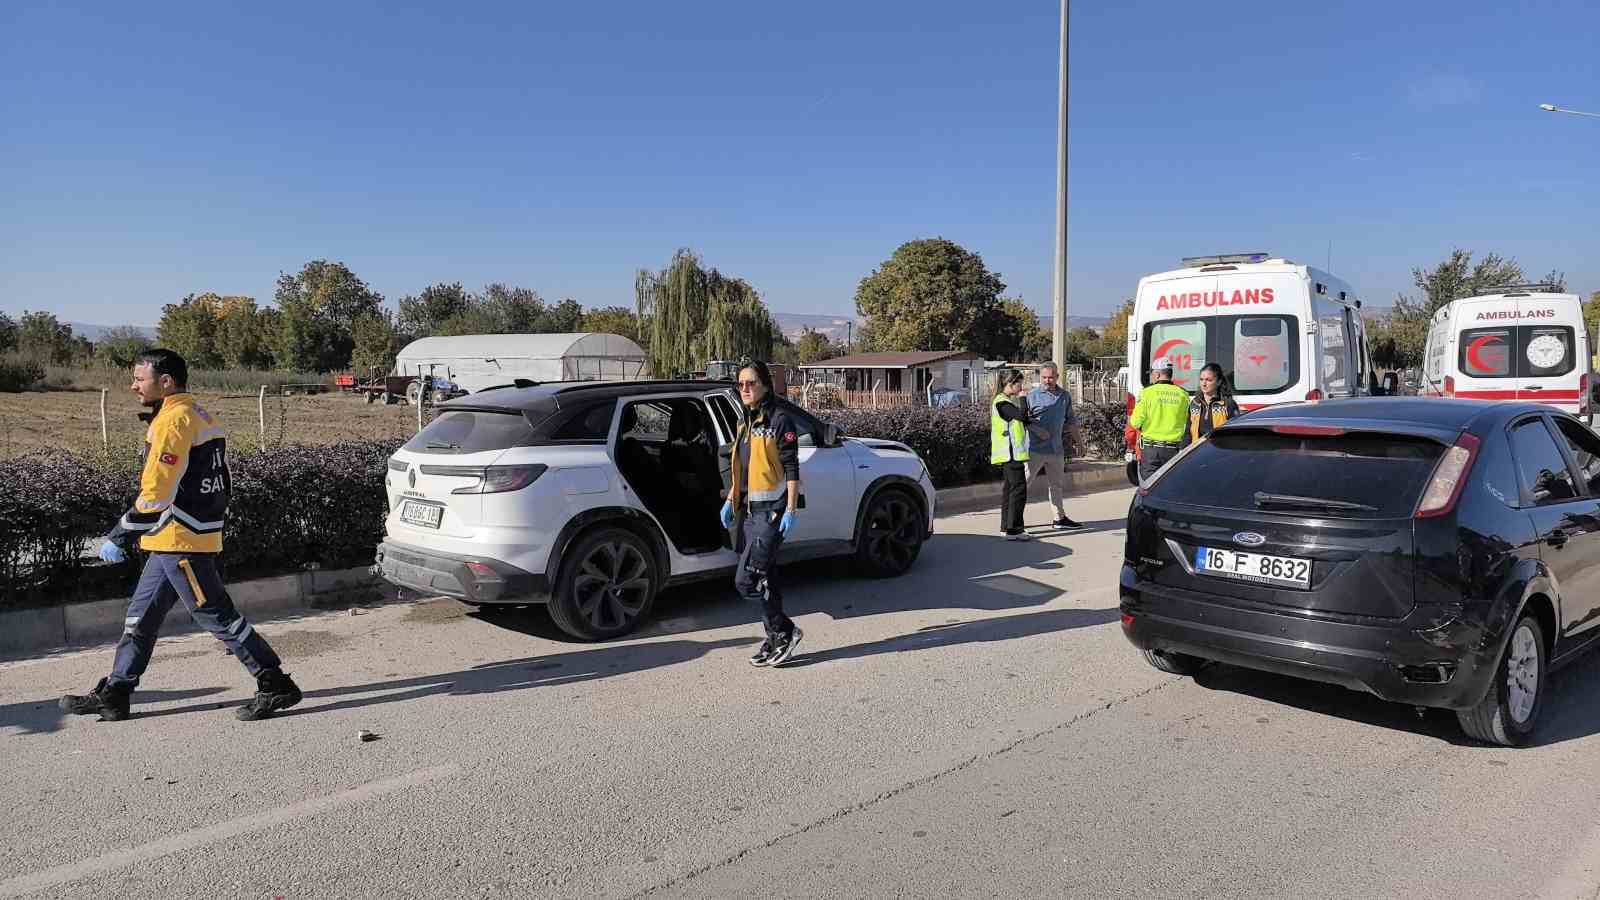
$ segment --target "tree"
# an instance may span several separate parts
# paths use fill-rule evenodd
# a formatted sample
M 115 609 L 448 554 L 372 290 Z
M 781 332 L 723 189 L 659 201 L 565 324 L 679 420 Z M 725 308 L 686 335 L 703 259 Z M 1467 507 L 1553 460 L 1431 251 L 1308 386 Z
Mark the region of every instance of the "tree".
M 1376 366 L 1386 369 L 1401 369 L 1419 366 L 1423 360 L 1429 319 L 1413 307 L 1403 308 L 1398 301 L 1394 309 L 1368 317 L 1366 324 L 1366 332 L 1369 352 Z
M 539 295 L 531 289 L 511 286 L 500 283 L 493 283 L 486 286 L 481 299 L 476 301 L 483 306 L 489 321 L 494 322 L 493 331 L 484 333 L 535 333 L 551 330 L 543 327 L 547 311 L 545 303 Z
M 219 309 L 222 298 L 215 293 L 189 294 L 178 303 L 165 305 L 158 326 L 158 342 L 164 347 L 180 354 L 192 370 L 221 368 L 222 357 L 218 350 Z
M 1128 335 L 1128 323 L 1133 313 L 1135 301 L 1130 297 L 1112 313 L 1105 328 L 1101 332 L 1100 342 L 1094 355 L 1098 357 L 1125 357 L 1127 353 Z
M 1439 308 L 1455 299 L 1489 293 L 1495 289 L 1527 281 L 1522 268 L 1516 261 L 1492 252 L 1473 263 L 1473 251 L 1457 248 L 1452 250 L 1450 256 L 1430 269 L 1416 268 L 1412 270 L 1415 285 L 1422 295 L 1419 300 L 1406 299 L 1409 314 L 1419 311 L 1424 319 L 1430 319 Z M 1564 273 L 1553 271 L 1540 280 L 1552 284 L 1557 291 L 1565 291 Z
M 579 330 L 586 332 L 608 333 L 626 337 L 642 345 L 638 316 L 634 310 L 619 305 L 592 310 L 584 314 Z
M 1052 337 L 1041 325 L 1037 313 L 1020 299 L 1009 298 L 1001 300 L 999 312 L 994 318 L 995 324 L 988 336 L 995 358 L 1019 361 L 1043 361 L 1051 359 L 1052 347 Z
M 274 297 L 281 315 L 275 348 L 277 362 L 282 367 L 299 370 L 331 371 L 348 368 L 353 348 L 353 323 L 357 318 L 378 313 L 383 300 L 342 263 L 313 259 L 296 275 L 281 274 Z
M 855 297 L 857 310 L 867 321 L 863 332 L 867 348 L 880 351 L 947 350 L 967 349 L 989 356 L 1002 354 L 1009 336 L 995 331 L 1004 327 L 999 298 L 1005 286 L 998 275 L 988 271 L 979 256 L 942 237 L 907 242 L 860 283 Z
M 660 378 L 701 369 L 709 359 L 771 358 L 774 336 L 780 332 L 755 289 L 741 279 L 725 277 L 715 269 L 705 270 L 699 258 L 689 249 L 679 249 L 667 267 L 657 272 L 640 269 L 636 277 L 636 315 L 641 323 L 648 323 L 646 348 L 651 370 Z
M 17 348 L 18 332 L 17 323 L 6 314 L 0 312 L 0 353 L 8 352 Z
M 240 296 L 223 297 L 218 307 L 216 330 L 217 348 L 224 365 L 230 368 L 269 369 L 272 361 L 273 334 L 266 329 L 263 313 L 253 298 Z
M 398 329 L 405 334 L 421 337 L 437 334 L 445 322 L 470 310 L 476 301 L 465 289 L 460 282 L 450 283 L 441 282 L 423 289 L 419 295 L 403 297 L 399 302 Z
M 1056 361 L 1063 365 L 1080 365 L 1090 370 L 1094 367 L 1096 357 L 1101 355 L 1102 338 L 1094 329 L 1086 327 L 1077 327 L 1069 330 L 1066 334 L 1062 358 Z M 1053 345 L 1053 337 L 1047 334 L 1049 341 Z
M 401 341 L 392 317 L 386 310 L 357 318 L 352 328 L 353 346 L 351 366 L 358 373 L 367 373 L 377 370 L 387 374 L 394 368 L 396 356 L 401 348 Z
M 538 321 L 537 333 L 574 333 L 579 331 L 583 317 L 583 308 L 575 299 L 567 298 L 554 306 L 547 308 Z
M 842 351 L 826 334 L 814 330 L 809 327 L 804 327 L 799 338 L 794 344 L 797 364 L 806 365 L 827 360 L 841 355 Z
M 131 326 L 120 326 L 108 330 L 95 345 L 94 356 L 96 362 L 107 367 L 117 369 L 126 369 L 131 368 L 139 354 L 152 345 L 142 330 Z
M 1591 338 L 1591 347 L 1594 347 L 1593 340 L 1597 333 L 1597 327 L 1600 327 L 1600 291 L 1596 291 L 1591 294 L 1589 301 L 1583 305 L 1583 312 L 1586 329 Z M 0 339 L 0 346 L 3 346 L 3 339 Z
M 24 311 L 16 331 L 16 347 L 22 354 L 41 364 L 71 365 L 75 349 L 72 327 L 58 321 L 55 315 L 45 312 Z
M 785 366 L 794 366 L 804 364 L 799 355 L 796 343 L 780 332 L 774 335 L 773 348 L 768 362 Z

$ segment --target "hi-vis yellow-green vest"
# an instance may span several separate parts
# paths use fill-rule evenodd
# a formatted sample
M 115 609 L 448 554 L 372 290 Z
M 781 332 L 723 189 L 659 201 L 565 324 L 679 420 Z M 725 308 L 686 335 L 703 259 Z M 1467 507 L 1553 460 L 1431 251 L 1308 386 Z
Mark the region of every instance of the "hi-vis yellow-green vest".
M 1023 422 L 1019 420 L 1006 421 L 999 415 L 999 405 L 1003 402 L 1015 402 L 1002 393 L 994 398 L 991 408 L 991 464 L 1002 464 L 1015 461 L 1020 462 L 1029 461 L 1029 438 Z

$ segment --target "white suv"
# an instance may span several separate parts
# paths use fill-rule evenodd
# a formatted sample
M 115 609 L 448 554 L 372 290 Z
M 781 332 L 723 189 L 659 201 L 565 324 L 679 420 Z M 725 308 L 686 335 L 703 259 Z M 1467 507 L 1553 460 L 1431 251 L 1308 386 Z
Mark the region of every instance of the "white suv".
M 574 637 L 591 640 L 625 635 L 645 619 L 663 586 L 729 573 L 737 562 L 730 535 L 720 526 L 719 511 L 729 480 L 729 455 L 740 408 L 731 383 L 705 381 L 516 383 L 443 403 L 437 418 L 390 459 L 386 482 L 389 509 L 385 539 L 377 551 L 377 569 L 390 583 L 424 593 L 456 597 L 473 605 L 547 603 L 554 623 Z M 912 449 L 898 442 L 846 437 L 836 428 L 781 400 L 800 426 L 801 513 L 781 552 L 783 561 L 852 554 L 863 573 L 881 578 L 901 574 L 913 564 L 933 527 L 935 492 L 925 465 Z

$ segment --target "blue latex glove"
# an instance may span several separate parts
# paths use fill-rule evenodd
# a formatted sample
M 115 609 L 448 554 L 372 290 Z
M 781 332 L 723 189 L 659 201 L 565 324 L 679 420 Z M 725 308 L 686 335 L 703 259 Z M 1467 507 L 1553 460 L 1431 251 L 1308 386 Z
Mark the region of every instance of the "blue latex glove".
M 734 516 L 734 509 L 731 502 L 725 502 L 721 509 L 720 516 L 722 524 L 725 529 L 732 527 Z
M 101 547 L 99 553 L 99 558 L 106 563 L 119 564 L 126 561 L 126 554 L 120 546 L 110 542 L 106 542 Z
M 790 510 L 784 512 L 779 524 L 778 529 L 780 535 L 786 536 L 795 524 L 796 518 L 794 511 Z

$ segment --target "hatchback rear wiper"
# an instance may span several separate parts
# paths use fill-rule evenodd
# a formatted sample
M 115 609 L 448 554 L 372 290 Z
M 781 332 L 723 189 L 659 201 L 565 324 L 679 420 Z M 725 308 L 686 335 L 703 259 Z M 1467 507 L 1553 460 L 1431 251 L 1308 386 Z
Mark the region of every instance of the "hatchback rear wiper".
M 1353 511 L 1376 512 L 1378 507 L 1355 502 L 1333 499 L 1281 494 L 1273 494 L 1259 491 L 1254 493 L 1254 504 L 1259 507 L 1277 507 L 1320 508 Z

